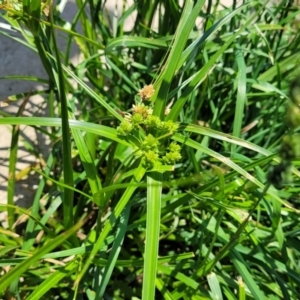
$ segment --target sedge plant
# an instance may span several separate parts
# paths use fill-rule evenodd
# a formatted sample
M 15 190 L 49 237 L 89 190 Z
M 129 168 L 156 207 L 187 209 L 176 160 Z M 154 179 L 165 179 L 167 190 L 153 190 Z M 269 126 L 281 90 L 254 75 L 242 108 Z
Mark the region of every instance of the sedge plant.
M 36 52 L 47 74 L 47 78 L 25 78 L 48 84 L 44 91 L 32 90 L 27 95 L 41 94 L 49 109 L 49 117 L 12 115 L 1 111 L 0 124 L 13 125 L 7 203 L 0 206 L 9 219 L 7 227 L 1 228 L 1 265 L 0 295 L 10 299 L 299 299 L 299 238 L 299 152 L 297 132 L 299 127 L 299 85 L 294 84 L 289 95 L 290 84 L 299 72 L 299 10 L 290 0 L 268 5 L 263 1 L 251 1 L 226 7 L 210 1 L 137 1 L 130 4 L 124 1 L 111 16 L 105 6 L 105 1 L 76 1 L 77 13 L 69 23 L 62 17 L 66 2 L 34 1 L 0 1 L 1 17 L 19 37 L 0 28 L 0 33 L 19 42 Z M 41 176 L 31 207 L 27 211 L 14 204 L 16 159 L 20 138 L 18 125 L 32 126 L 51 141 L 51 149 L 43 164 L 31 170 Z M 70 61 L 72 44 L 77 44 L 82 61 L 76 65 Z M 61 49 L 57 42 L 58 34 L 65 34 L 67 49 Z M 125 21 L 133 18 L 133 27 L 126 30 Z M 26 221 L 21 229 L 14 225 L 25 217 Z M 280 167 L 287 178 L 276 176 Z M 20 99 L 22 95 L 11 95 L 10 100 Z M 10 79 L 9 73 L 0 80 Z M 76 32 L 80 24 L 82 33 Z

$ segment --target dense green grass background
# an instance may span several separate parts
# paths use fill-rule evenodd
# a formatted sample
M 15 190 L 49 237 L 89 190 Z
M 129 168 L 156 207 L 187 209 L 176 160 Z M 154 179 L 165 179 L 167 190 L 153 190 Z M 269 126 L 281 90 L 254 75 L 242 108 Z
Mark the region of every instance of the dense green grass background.
M 75 1 L 79 11 L 70 24 L 62 18 L 65 1 L 55 7 L 49 2 L 32 1 L 14 2 L 1 0 L 1 18 L 23 35 L 23 43 L 38 54 L 48 75 L 48 86 L 42 94 L 49 109 L 49 117 L 22 117 L 3 114 L 0 124 L 13 124 L 10 171 L 14 175 L 20 123 L 33 126 L 52 141 L 50 155 L 44 158 L 46 165 L 34 171 L 42 175 L 31 208 L 26 211 L 14 205 L 15 176 L 9 177 L 7 204 L 0 206 L 8 215 L 8 228 L 1 227 L 0 235 L 1 297 L 7 299 L 274 299 L 300 299 L 299 254 L 299 163 L 299 83 L 290 84 L 299 76 L 300 48 L 299 22 L 300 10 L 292 1 L 252 1 L 225 7 L 212 2 L 186 0 L 183 6 L 176 1 L 135 1 L 132 6 L 121 5 L 118 18 L 111 17 L 104 8 L 105 1 Z M 151 83 L 155 90 L 150 100 L 142 102 L 149 107 L 141 121 L 137 123 L 133 105 L 141 105 L 139 90 Z M 80 49 L 82 60 L 77 66 L 70 62 L 70 49 L 74 42 Z M 68 48 L 62 52 L 57 45 L 56 36 L 63 31 L 68 35 Z M 180 160 L 162 158 L 174 154 L 171 148 L 175 141 L 180 147 Z M 133 29 L 127 32 L 124 28 L 124 22 L 136 15 Z M 27 218 L 23 228 L 15 227 L 15 222 L 26 214 Z M 118 129 L 125 125 L 134 127 L 125 134 Z M 79 23 L 83 33 L 75 32 Z M 0 28 L 0 34 L 11 34 Z M 30 95 L 41 92 L 30 90 Z M 171 109 L 165 116 L 166 107 Z

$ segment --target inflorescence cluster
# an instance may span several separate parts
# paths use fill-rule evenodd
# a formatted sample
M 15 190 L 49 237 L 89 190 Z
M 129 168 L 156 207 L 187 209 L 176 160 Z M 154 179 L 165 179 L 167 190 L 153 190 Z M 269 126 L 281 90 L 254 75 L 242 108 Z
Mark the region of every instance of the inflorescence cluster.
M 172 165 L 182 158 L 180 153 L 181 147 L 175 142 L 169 143 L 167 138 L 173 135 L 178 129 L 179 125 L 170 120 L 166 121 L 162 121 L 159 117 L 152 114 L 153 112 L 152 104 L 147 105 L 143 102 L 149 100 L 155 92 L 153 86 L 154 85 L 148 85 L 139 91 L 140 102 L 132 107 L 131 113 L 125 113 L 125 117 L 118 128 L 118 133 L 123 136 L 130 137 L 134 140 L 138 137 L 138 142 L 135 146 L 135 153 L 138 157 L 142 157 L 149 168 L 162 164 Z M 139 133 L 141 130 L 145 133 L 141 139 Z M 166 107 L 165 114 L 169 113 L 170 108 Z

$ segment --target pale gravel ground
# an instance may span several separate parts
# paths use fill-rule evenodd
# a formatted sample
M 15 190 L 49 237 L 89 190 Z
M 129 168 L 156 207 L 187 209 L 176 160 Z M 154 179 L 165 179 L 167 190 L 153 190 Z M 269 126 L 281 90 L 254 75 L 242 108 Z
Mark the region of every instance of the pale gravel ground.
M 42 78 L 47 78 L 46 74 L 44 70 L 37 54 L 16 42 L 4 36 L 0 35 L 0 77 L 7 75 L 30 75 Z M 40 161 L 24 147 L 24 141 L 27 141 L 34 145 L 35 151 L 44 157 L 47 157 L 49 146 L 49 142 L 40 134 L 30 127 L 22 126 L 18 155 L 17 173 L 29 166 L 34 166 Z M 0 125 L 0 203 L 5 203 L 7 200 L 7 190 L 8 166 L 9 152 L 11 140 L 11 126 Z M 30 176 L 17 182 L 16 187 L 16 204 L 27 208 L 31 205 L 38 182 L 38 175 L 28 175 Z M 0 101 L 10 95 L 29 91 L 32 89 L 36 89 L 36 85 L 32 82 L 5 80 L 0 80 Z M 46 104 L 41 96 L 32 96 L 25 109 L 24 115 L 47 115 L 46 110 Z M 69 0 L 66 8 L 64 11 L 64 17 L 70 21 L 76 12 L 76 7 L 73 0 Z M 0 107 L 1 110 L 14 114 L 18 109 L 22 100 L 17 102 L 6 107 Z M 75 62 L 79 60 L 78 53 L 75 48 L 72 53 L 72 61 Z M 115 1 L 108 1 L 108 10 L 114 12 L 114 5 Z M 64 39 L 60 39 L 60 45 L 63 49 L 65 45 Z M 223 0 L 223 4 L 230 5 L 231 0 Z M 132 23 L 126 24 L 129 28 Z M 44 88 L 40 85 L 39 88 Z

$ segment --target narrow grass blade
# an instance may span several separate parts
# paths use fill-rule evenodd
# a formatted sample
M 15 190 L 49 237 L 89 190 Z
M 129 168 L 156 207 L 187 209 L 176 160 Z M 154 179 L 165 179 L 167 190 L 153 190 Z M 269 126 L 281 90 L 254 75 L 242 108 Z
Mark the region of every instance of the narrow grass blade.
M 27 224 L 25 232 L 24 241 L 22 247 L 23 250 L 28 250 L 32 247 L 34 243 L 36 238 L 35 229 L 36 224 L 34 220 L 30 219 Z M 45 178 L 43 176 L 40 181 L 32 204 L 31 213 L 32 216 L 37 217 L 38 215 L 39 210 L 40 206 L 40 201 L 46 182 Z M 53 154 L 51 153 L 48 158 L 46 166 L 44 170 L 44 175 L 49 176 L 54 159 Z
M 105 51 L 107 55 L 108 54 L 116 48 L 121 47 L 137 47 L 153 49 L 160 50 L 158 49 L 166 48 L 168 47 L 168 43 L 164 40 L 160 39 L 155 39 L 157 40 L 142 37 L 134 36 L 122 36 L 111 40 L 106 47 Z
M 9 165 L 8 169 L 9 175 L 8 173 L 7 190 L 7 202 L 8 206 L 7 211 L 8 225 L 10 229 L 11 231 L 12 229 L 15 221 L 13 203 L 14 205 L 15 187 L 16 181 L 15 177 L 16 171 L 16 166 L 18 158 L 17 155 L 18 149 L 20 129 L 18 125 L 13 127 L 10 151 Z
M 78 129 L 84 131 L 93 133 L 106 138 L 110 139 L 127 146 L 132 146 L 125 138 L 120 136 L 115 128 L 112 128 L 107 126 L 95 124 L 87 122 L 80 121 L 74 120 L 69 120 L 69 124 L 71 128 Z M 6 117 L 4 118 L 0 118 L 0 124 L 7 124 L 16 125 L 20 124 L 36 126 L 43 126 L 62 127 L 61 119 L 57 118 L 53 118 L 23 117 Z
M 7 209 L 8 217 L 8 224 L 11 231 L 15 221 L 14 216 L 14 208 L 13 210 L 15 192 L 16 176 L 16 166 L 18 158 L 19 139 L 20 131 L 20 126 L 18 125 L 14 125 L 13 127 L 11 143 L 10 151 L 9 166 L 8 170 L 9 172 L 8 176 L 7 197 L 8 211 Z M 30 96 L 28 95 L 23 102 L 20 107 L 17 113 L 17 117 L 19 117 L 23 112 L 27 103 L 28 103 L 29 99 Z
M 266 299 L 267 297 L 266 296 L 260 289 L 257 285 L 253 277 L 248 270 L 249 268 L 247 264 L 239 253 L 235 250 L 233 250 L 231 256 L 232 261 L 236 268 L 239 273 L 243 279 L 247 286 L 251 292 L 251 295 L 257 300 Z
M 223 300 L 223 298 L 219 282 L 217 277 L 215 273 L 211 272 L 207 277 L 208 282 L 211 292 L 210 290 L 210 295 L 213 300 Z
M 181 56 L 181 58 L 177 67 L 177 68 L 181 68 L 183 64 L 187 61 L 192 61 L 198 53 L 199 52 L 199 48 L 215 33 L 224 25 L 232 19 L 233 17 L 241 12 L 241 10 L 245 9 L 250 3 L 245 3 L 247 4 L 242 5 L 233 11 L 229 13 L 224 17 L 220 20 L 218 21 L 206 31 L 190 45 L 185 49 Z
M 94 195 L 101 191 L 102 187 L 101 182 L 99 178 L 98 173 L 95 166 L 94 160 L 93 160 L 87 145 L 86 141 L 79 130 L 72 129 L 73 136 L 77 147 L 78 148 L 80 157 L 89 183 L 90 188 L 92 192 L 92 195 Z
M 15 279 L 19 277 L 38 261 L 41 257 L 62 244 L 65 241 L 69 238 L 79 229 L 84 225 L 84 221 L 79 221 L 78 223 L 67 231 L 60 235 L 54 238 L 50 242 L 46 244 L 36 251 L 34 253 L 31 257 L 25 260 L 18 265 L 14 268 L 9 271 L 9 272 L 2 276 L 0 284 L 0 293 L 4 292 L 7 286 L 11 284 Z
M 5 254 L 18 248 L 17 246 L 1 246 L 0 249 L 0 257 L 5 255 Z
M 103 295 L 110 279 L 114 268 L 123 243 L 125 234 L 127 229 L 127 224 L 129 217 L 130 209 L 130 205 L 127 205 L 122 214 L 121 213 L 120 221 L 116 234 L 113 246 L 110 252 L 109 258 L 108 258 L 106 266 L 104 267 L 103 274 L 100 285 L 98 289 L 93 289 L 97 291 L 96 292 L 95 300 L 99 299 L 103 299 Z
M 199 143 L 183 136 L 176 134 L 171 138 L 178 142 L 183 143 L 208 155 L 215 158 L 221 162 L 228 166 L 255 184 L 255 185 L 263 190 L 266 186 L 256 178 L 252 175 L 250 174 L 241 167 L 236 164 L 230 159 L 208 148 L 204 147 Z M 287 207 L 292 208 L 288 203 L 280 198 L 276 192 L 272 189 L 268 189 L 266 193 Z M 295 211 L 297 211 L 296 208 Z
M 158 252 L 159 239 L 160 225 L 161 201 L 162 181 L 162 174 L 157 173 L 153 173 L 147 176 L 147 208 L 146 231 L 145 253 L 144 258 L 144 274 L 143 278 L 142 299 L 145 300 L 151 300 L 155 299 L 155 284 L 157 268 Z
M 42 78 L 37 77 L 35 76 L 13 75 L 9 75 L 7 76 L 2 76 L 1 75 L 0 80 L 11 80 L 15 79 L 16 80 L 20 80 L 36 82 L 46 84 L 50 83 L 49 82 L 49 81 Z
M 169 276 L 173 276 L 187 287 L 189 287 L 195 290 L 197 290 L 201 287 L 199 287 L 199 283 L 194 280 L 195 279 L 190 278 L 183 273 L 178 271 L 176 271 L 176 269 L 160 264 L 158 266 L 158 270 L 164 274 Z
M 190 82 L 181 96 L 175 103 L 170 112 L 166 120 L 171 120 L 176 121 L 179 115 L 179 114 L 191 93 L 191 92 L 201 84 L 208 74 L 217 60 L 225 51 L 237 37 L 242 32 L 244 31 L 247 26 L 251 23 L 258 13 L 256 14 L 249 19 L 241 28 L 230 37 L 220 48 L 210 59 L 197 73 L 192 76 Z
M 29 210 L 26 210 L 21 208 L 17 206 L 13 206 L 14 210 L 16 214 L 26 215 L 27 216 L 31 219 L 32 219 L 34 223 L 38 224 L 45 232 L 51 236 L 55 236 L 54 235 L 43 223 L 41 223 L 39 219 L 31 214 Z M 7 210 L 8 206 L 10 206 L 11 205 L 1 204 L 0 202 L 0 211 L 2 211 Z M 8 232 L 5 234 L 9 236 Z
M 23 0 L 23 6 L 24 14 L 26 14 L 28 16 L 26 24 L 34 35 L 38 35 L 39 25 L 40 27 L 39 21 L 40 17 L 41 5 L 41 0 L 31 0 L 33 1 L 27 0 Z
M 66 184 L 60 182 L 56 180 L 55 180 L 49 176 L 48 176 L 45 174 L 37 170 L 34 170 L 38 173 L 42 175 L 42 176 L 56 184 L 58 186 L 62 187 L 64 189 L 70 189 L 74 192 L 76 192 L 82 195 L 88 199 L 93 199 L 93 197 L 88 194 L 85 193 L 80 190 L 77 189 Z
M 71 262 L 64 267 L 59 269 L 52 274 L 38 286 L 36 287 L 35 288 L 33 292 L 25 299 L 28 300 L 37 300 L 42 299 L 43 296 L 50 290 L 55 288 L 57 284 L 58 283 L 66 277 L 70 276 L 72 273 L 76 272 L 76 271 L 78 267 L 78 260 L 77 262 L 76 260 Z
M 238 290 L 239 300 L 246 300 L 246 297 L 245 284 L 242 279 L 243 278 L 238 278 L 238 285 L 239 289 Z
M 264 148 L 257 145 L 244 140 L 240 138 L 235 137 L 231 135 L 205 127 L 197 125 L 191 124 L 190 125 L 186 125 L 188 126 L 183 125 L 184 130 L 188 132 L 193 132 L 202 135 L 208 136 L 212 138 L 216 139 L 237 145 L 240 147 L 244 147 L 251 150 L 264 155 L 266 156 L 274 154 L 272 152 Z
M 163 297 L 163 299 L 169 300 L 173 300 L 174 298 L 172 296 L 171 292 L 170 292 L 165 284 L 165 283 L 162 279 L 158 278 L 156 278 L 156 286 L 158 290 L 162 293 Z
M 94 258 L 100 249 L 106 238 L 109 233 L 115 224 L 117 219 L 120 215 L 133 194 L 137 187 L 135 186 L 129 186 L 125 191 L 122 196 L 117 205 L 113 211 L 111 216 L 109 220 L 105 224 L 100 236 L 94 245 L 92 250 L 83 266 L 83 267 L 75 282 L 75 285 L 78 285 L 85 273 L 88 269 Z M 142 162 L 136 170 L 134 177 L 131 181 L 131 183 L 139 183 L 142 179 L 146 171 L 143 167 Z
M 194 1 L 188 0 L 185 3 L 184 9 L 174 37 L 174 41 L 171 48 L 167 61 L 162 73 L 160 75 L 155 87 L 157 90 L 154 95 L 155 103 L 153 114 L 159 116 L 163 119 L 167 97 L 171 82 L 175 72 L 184 48 L 189 37 L 190 33 L 201 10 L 205 2 L 204 0 L 197 1 L 193 7 Z
M 239 44 L 237 44 L 236 48 L 236 60 L 238 68 L 238 72 L 236 81 L 237 91 L 235 110 L 233 125 L 233 136 L 238 137 L 240 137 L 242 127 L 242 123 L 244 115 L 244 108 L 246 104 L 247 99 L 246 96 L 246 67 L 244 59 L 244 55 L 242 50 Z M 232 155 L 235 151 L 235 146 L 236 145 L 232 144 L 231 149 L 231 150 Z
M 61 63 L 60 56 L 56 41 L 56 38 L 53 26 L 51 25 L 52 38 L 55 56 L 56 60 L 56 64 L 55 69 L 53 67 L 53 72 L 57 87 L 58 91 L 58 95 L 61 107 L 62 123 L 62 129 L 63 171 L 64 184 L 68 186 L 72 187 L 74 186 L 73 171 L 71 156 L 71 144 L 70 142 L 71 138 L 70 133 L 68 111 L 69 107 L 66 95 L 65 80 Z M 68 188 L 64 188 L 63 203 L 63 219 L 65 228 L 68 229 L 72 227 L 74 223 L 73 212 L 74 191 Z M 72 238 L 72 243 L 78 243 L 77 238 L 76 237 Z M 53 24 L 53 15 L 51 11 L 51 24 Z
M 89 95 L 105 108 L 116 118 L 121 121 L 123 120 L 123 117 L 114 109 L 103 99 L 98 95 L 86 84 L 77 76 L 71 71 L 66 67 L 63 64 L 62 67 L 66 73 L 70 75 L 80 86 L 81 88 L 85 90 L 88 95 Z
M 264 81 L 268 82 L 272 80 L 278 73 L 278 68 L 281 72 L 281 76 L 289 72 L 293 71 L 294 68 L 297 67 L 300 61 L 300 53 L 298 52 L 297 52 L 293 54 L 282 60 L 258 76 L 260 77 L 256 78 L 260 81 Z

